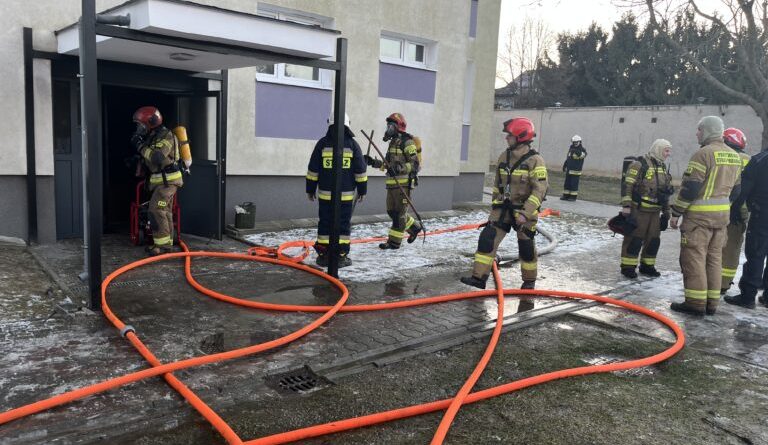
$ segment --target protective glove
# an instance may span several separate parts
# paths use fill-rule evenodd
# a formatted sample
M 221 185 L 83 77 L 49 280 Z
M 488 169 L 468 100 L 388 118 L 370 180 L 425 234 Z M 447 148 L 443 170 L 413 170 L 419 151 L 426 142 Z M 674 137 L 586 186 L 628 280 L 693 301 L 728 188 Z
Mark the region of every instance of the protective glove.
M 742 211 L 741 213 L 741 208 L 732 205 L 730 209 L 730 224 L 737 224 L 743 222 Z
M 405 167 L 403 164 L 399 163 L 392 163 L 387 170 L 387 174 L 392 177 L 400 175 L 405 171 Z
M 381 160 L 373 158 L 368 155 L 364 155 L 364 159 L 367 165 L 371 166 L 375 168 L 379 168 L 384 164 Z
M 670 220 L 670 227 L 675 230 L 678 229 L 679 225 L 678 222 L 680 217 L 678 216 L 673 216 Z
M 364 200 L 366 195 L 362 194 L 363 195 L 357 195 L 356 202 L 358 203 L 362 203 Z
M 665 231 L 668 227 L 670 218 L 670 214 L 668 213 L 662 213 L 660 217 L 660 231 Z
M 567 168 L 566 169 L 567 164 L 567 160 L 566 162 L 564 162 L 562 169 L 563 172 L 566 172 Z
M 624 206 L 623 208 L 622 206 L 621 213 L 626 217 L 628 217 L 631 213 L 631 207 L 629 206 Z
M 141 135 L 134 133 L 131 137 L 129 142 L 133 145 L 136 150 L 139 150 L 143 144 L 144 143 L 144 139 Z
M 307 193 L 307 198 L 308 196 L 309 201 L 315 201 L 316 197 L 315 193 Z

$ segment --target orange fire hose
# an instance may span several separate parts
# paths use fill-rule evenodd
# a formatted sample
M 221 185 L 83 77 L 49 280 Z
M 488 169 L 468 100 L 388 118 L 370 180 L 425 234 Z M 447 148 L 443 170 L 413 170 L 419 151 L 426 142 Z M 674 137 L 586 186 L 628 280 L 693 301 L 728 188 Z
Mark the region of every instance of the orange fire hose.
M 76 400 L 144 379 L 161 375 L 175 389 L 231 444 L 281 444 L 446 409 L 446 411 L 432 441 L 433 445 L 442 444 L 455 415 L 463 404 L 475 402 L 550 381 L 574 376 L 623 370 L 651 365 L 669 359 L 683 348 L 685 341 L 682 329 L 669 318 L 641 306 L 601 296 L 563 291 L 504 289 L 496 265 L 492 267 L 497 290 L 474 291 L 380 304 L 345 306 L 350 294 L 342 282 L 318 270 L 298 263 L 308 255 L 311 243 L 303 241 L 285 243 L 278 248 L 250 248 L 248 254 L 213 252 L 190 252 L 182 242 L 184 252 L 167 254 L 140 260 L 122 267 L 111 273 L 102 283 L 102 305 L 104 314 L 150 364 L 151 368 L 107 380 L 1 413 L 0 425 Z M 245 442 L 234 432 L 230 426 L 185 385 L 174 376 L 172 372 L 187 368 L 246 356 L 284 345 L 308 334 L 339 312 L 355 312 L 385 310 L 418 306 L 465 299 L 486 297 L 496 294 L 499 306 L 496 324 L 491 339 L 482 358 L 455 397 L 350 419 L 341 420 L 273 435 Z M 474 393 L 469 393 L 487 365 L 500 336 L 503 318 L 503 295 L 522 295 L 586 299 L 622 307 L 656 319 L 670 328 L 676 336 L 676 342 L 664 351 L 649 357 L 610 364 L 580 367 L 551 372 L 519 380 Z M 267 310 L 323 313 L 318 319 L 287 335 L 267 342 L 239 349 L 162 364 L 138 337 L 132 327 L 126 325 L 111 311 L 106 298 L 108 285 L 116 278 L 127 271 L 149 264 L 173 258 L 184 258 L 186 279 L 195 289 L 213 298 L 242 306 Z M 191 257 L 207 257 L 264 262 L 289 267 L 319 276 L 329 281 L 341 291 L 341 298 L 332 306 L 285 305 L 250 301 L 229 296 L 206 288 L 195 280 L 191 271 Z M 429 235 L 476 228 L 481 224 L 471 224 L 454 228 L 430 232 Z M 286 256 L 283 250 L 300 246 L 303 250 L 301 257 Z M 377 241 L 382 238 L 370 238 L 352 243 Z

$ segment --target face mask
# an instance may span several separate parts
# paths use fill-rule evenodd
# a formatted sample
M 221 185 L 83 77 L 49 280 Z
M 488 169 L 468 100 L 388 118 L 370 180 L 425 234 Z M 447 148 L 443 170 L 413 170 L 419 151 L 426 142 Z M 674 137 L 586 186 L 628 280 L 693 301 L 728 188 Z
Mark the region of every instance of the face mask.
M 384 141 L 387 141 L 397 136 L 398 133 L 396 124 L 392 122 L 387 123 L 387 129 L 383 138 Z
M 136 122 L 136 128 L 134 133 L 140 136 L 144 136 L 148 133 L 148 129 L 147 126 L 140 122 Z

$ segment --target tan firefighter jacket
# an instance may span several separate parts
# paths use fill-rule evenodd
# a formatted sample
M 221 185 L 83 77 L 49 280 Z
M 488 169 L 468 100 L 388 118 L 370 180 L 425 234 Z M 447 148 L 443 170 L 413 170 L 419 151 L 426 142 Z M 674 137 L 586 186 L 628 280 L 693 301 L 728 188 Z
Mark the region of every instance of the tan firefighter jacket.
M 420 168 L 418 158 L 418 149 L 414 140 L 408 133 L 401 133 L 399 136 L 392 139 L 389 144 L 385 159 L 387 163 L 392 169 L 399 169 L 397 176 L 387 176 L 385 183 L 387 189 L 393 189 L 398 188 L 398 184 L 404 187 L 410 187 Z
M 630 164 L 621 188 L 622 193 L 621 206 L 635 206 L 639 211 L 654 212 L 661 211 L 665 213 L 669 212 L 671 195 L 673 193 L 672 178 L 663 162 L 657 160 L 651 156 L 646 154 L 642 161 L 636 160 Z
M 548 187 L 548 178 L 547 171 L 543 157 L 535 151 L 531 149 L 529 145 L 525 145 L 522 149 L 515 151 L 508 149 L 503 152 L 498 159 L 492 201 L 492 207 L 497 208 L 502 206 L 507 198 L 514 209 L 518 209 L 529 221 L 537 221 L 538 211 L 546 195 Z M 509 170 L 523 157 L 528 157 L 512 171 Z
M 150 171 L 149 184 L 150 190 L 160 185 L 176 185 L 180 187 L 183 185 L 182 173 L 177 164 L 180 157 L 178 141 L 173 133 L 165 127 L 160 127 L 153 132 L 150 137 L 139 150 L 145 164 Z
M 721 138 L 708 141 L 692 156 L 684 173 L 680 191 L 672 207 L 673 216 L 682 216 L 687 220 L 701 226 L 711 228 L 724 228 L 729 222 L 730 205 L 729 196 L 733 188 L 739 181 L 742 168 L 742 159 L 736 151 L 725 145 Z

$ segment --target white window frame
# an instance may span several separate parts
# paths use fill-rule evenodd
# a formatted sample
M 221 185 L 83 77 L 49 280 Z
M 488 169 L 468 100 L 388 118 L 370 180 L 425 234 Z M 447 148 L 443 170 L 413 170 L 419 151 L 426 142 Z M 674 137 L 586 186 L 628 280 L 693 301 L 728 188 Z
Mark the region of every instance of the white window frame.
M 286 63 L 276 63 L 274 66 L 274 74 L 260 73 L 256 72 L 256 81 L 298 86 L 321 89 L 332 90 L 332 72 L 324 69 L 319 69 L 318 80 L 305 79 L 287 76 L 285 75 Z M 325 17 L 306 15 L 296 11 L 287 10 L 269 5 L 263 5 L 260 3 L 257 11 L 257 15 L 306 25 L 313 25 L 331 29 L 333 20 Z
M 383 31 L 380 36 L 380 45 L 379 60 L 385 63 L 394 64 L 423 69 L 435 70 L 437 59 L 437 46 L 436 42 L 425 39 Z M 400 41 L 400 54 L 399 58 L 388 57 L 381 55 L 381 39 Z M 409 61 L 406 56 L 407 50 L 409 44 L 422 46 L 424 49 L 424 58 L 423 62 Z

